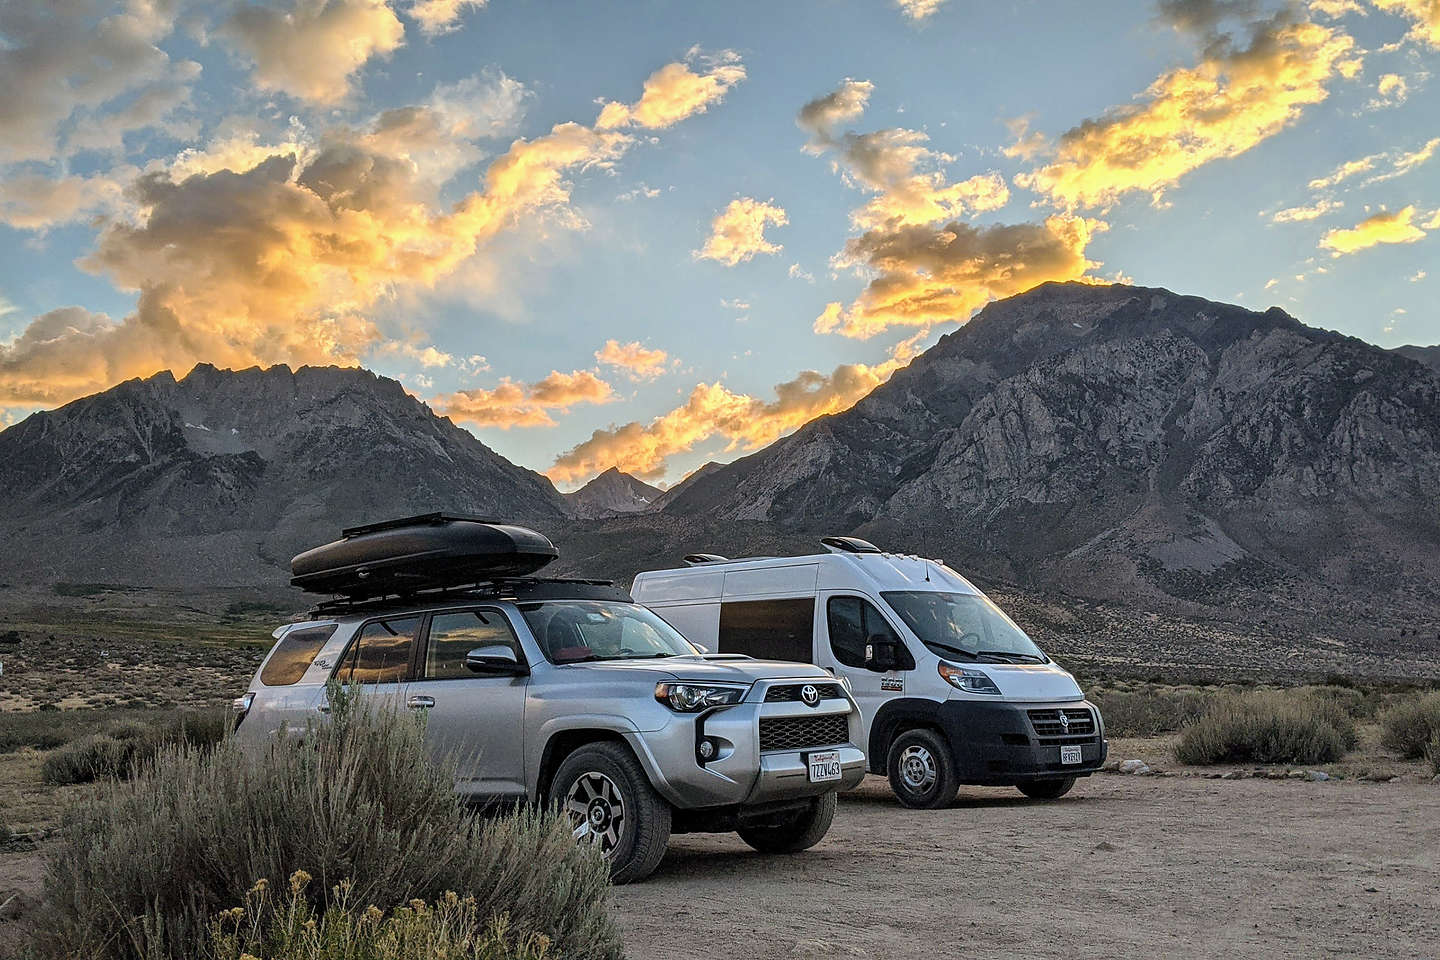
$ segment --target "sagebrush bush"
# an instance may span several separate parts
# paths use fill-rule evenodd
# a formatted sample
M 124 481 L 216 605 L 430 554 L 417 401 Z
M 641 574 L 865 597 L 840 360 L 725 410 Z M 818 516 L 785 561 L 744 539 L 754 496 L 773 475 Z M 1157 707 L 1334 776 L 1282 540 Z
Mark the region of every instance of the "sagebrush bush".
M 61 785 L 93 782 L 97 780 L 126 778 L 165 748 L 180 745 L 201 748 L 211 747 L 221 741 L 234 718 L 221 710 L 174 715 L 157 725 L 128 720 L 115 724 L 105 733 L 87 735 L 71 741 L 47 755 L 42 765 L 42 778 L 49 783 Z
M 566 820 L 533 809 L 487 821 L 476 818 L 454 797 L 454 764 L 433 763 L 427 754 L 422 723 L 410 713 L 378 712 L 333 690 L 331 718 L 303 739 L 289 738 L 246 751 L 230 738 L 208 752 L 184 744 L 163 749 L 137 776 L 67 814 L 60 841 L 50 850 L 45 882 L 49 919 L 40 949 L 44 955 L 112 960 L 191 960 L 218 912 L 240 904 L 256 879 L 288 877 L 299 869 L 313 874 L 315 907 L 323 913 L 343 881 L 353 901 L 389 910 L 415 899 L 434 901 L 450 890 L 474 899 L 481 918 L 506 915 L 518 934 L 544 933 L 559 958 L 613 958 L 622 954 L 618 932 L 608 913 L 608 869 L 592 848 L 575 845 Z
M 1100 708 L 1108 737 L 1150 737 L 1179 730 L 1199 717 L 1215 694 L 1211 691 L 1197 690 L 1148 689 L 1140 691 L 1125 691 L 1117 690 L 1091 693 L 1091 699 Z
M 1176 747 L 1177 760 L 1190 765 L 1229 762 L 1286 763 L 1320 763 L 1338 760 L 1356 744 L 1355 722 L 1336 701 L 1304 690 L 1260 690 L 1218 694 L 1200 717 L 1185 728 Z
M 41 775 L 46 782 L 59 785 L 87 783 L 99 780 L 128 776 L 138 741 L 129 739 L 122 740 L 107 734 L 91 734 L 69 743 L 48 754 L 42 763 Z
M 1383 745 L 1409 759 L 1421 759 L 1431 741 L 1440 737 L 1440 691 L 1434 691 L 1403 700 L 1390 707 L 1381 716 Z
M 549 960 L 553 955 L 548 937 L 538 933 L 521 934 L 511 929 L 507 917 L 481 918 L 475 898 L 462 898 L 451 891 L 434 903 L 415 900 L 388 913 L 372 905 L 362 910 L 351 908 L 348 887 L 333 890 L 329 909 L 319 914 L 306 895 L 310 876 L 299 871 L 291 877 L 286 895 L 272 903 L 269 883 L 259 881 L 247 895 L 245 905 L 222 913 L 212 927 L 211 950 L 214 960 L 242 960 L 261 956 L 269 960 Z
M 1431 739 L 1426 748 L 1426 758 L 1430 765 L 1432 774 L 1440 777 L 1440 734 L 1438 734 Z

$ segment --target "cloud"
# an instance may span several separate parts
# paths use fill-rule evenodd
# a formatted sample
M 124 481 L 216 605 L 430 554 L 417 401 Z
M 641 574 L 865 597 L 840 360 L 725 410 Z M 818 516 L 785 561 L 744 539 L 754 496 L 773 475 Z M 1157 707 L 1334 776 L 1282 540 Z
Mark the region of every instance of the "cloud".
M 1369 0 L 1378 9 L 1405 17 L 1413 21 L 1413 25 L 1408 35 L 1414 42 L 1440 48 L 1440 0 Z
M 1377 85 L 1377 96 L 1370 101 L 1368 105 L 1372 110 L 1400 105 L 1408 98 L 1408 85 L 1406 80 L 1398 74 L 1388 73 L 1381 76 Z
M 1366 218 L 1352 228 L 1339 228 L 1328 231 L 1320 241 L 1320 247 L 1333 251 L 1334 257 L 1349 254 L 1381 244 L 1412 243 L 1426 236 L 1425 230 L 1411 223 L 1416 211 L 1413 204 L 1393 213 L 1381 212 Z
M 848 241 L 836 262 L 874 277 L 848 308 L 837 302 L 830 303 L 813 324 L 817 333 L 835 332 L 855 338 L 869 338 L 891 326 L 926 327 L 943 323 L 965 322 L 974 311 L 992 299 L 1014 295 L 1044 282 L 1080 279 L 1099 264 L 1086 258 L 1085 251 L 1094 234 L 1106 228 L 1100 221 L 1062 214 L 1049 217 L 1043 223 L 1000 224 L 978 227 L 957 221 L 936 225 L 911 225 L 869 231 Z
M 932 15 L 946 0 L 894 0 L 904 15 L 913 21 L 921 21 Z
M 798 263 L 792 263 L 788 269 L 787 274 L 791 279 L 800 279 L 813 284 L 815 281 L 814 275 L 805 269 Z
M 612 387 L 592 371 L 576 370 L 569 373 L 554 371 L 539 381 L 526 384 L 504 377 L 496 388 L 463 390 L 435 397 L 429 404 L 440 414 L 479 427 L 500 428 L 554 426 L 552 412 L 566 413 L 571 407 L 584 404 L 603 404 L 616 399 Z
M 711 105 L 721 101 L 732 86 L 745 79 L 746 71 L 734 51 L 723 51 L 707 60 L 702 73 L 693 72 L 690 61 L 670 63 L 653 74 L 645 81 L 642 97 L 634 104 L 605 102 L 596 124 L 598 130 L 613 130 L 632 126 L 650 129 L 667 128 L 697 113 L 705 113 Z M 691 60 L 698 58 L 698 53 L 692 51 Z
M 651 481 L 665 476 L 669 457 L 689 451 L 698 444 L 717 436 L 728 441 L 728 450 L 760 448 L 817 417 L 847 409 L 912 359 L 919 341 L 918 335 L 900 343 L 892 352 L 891 358 L 877 365 L 851 364 L 838 366 L 828 375 L 810 369 L 776 386 L 771 401 L 732 391 L 719 382 L 697 384 L 683 404 L 648 422 L 635 421 L 594 431 L 591 437 L 559 456 L 546 474 L 557 483 L 577 482 L 613 467 Z
M 1331 19 L 1339 19 L 1344 16 L 1351 14 L 1362 16 L 1367 15 L 1368 11 L 1355 0 L 1309 0 L 1309 9 Z
M 0 406 L 58 404 L 131 378 L 167 369 L 184 370 L 201 360 L 232 368 L 285 362 L 357 364 L 392 340 L 374 316 L 403 289 L 428 289 L 472 259 L 499 233 L 544 214 L 567 212 L 572 174 L 611 167 L 636 141 L 630 135 L 569 122 L 533 139 L 517 139 L 486 168 L 476 190 L 442 203 L 437 182 L 455 166 L 432 158 L 448 137 L 462 155 L 471 136 L 485 136 L 490 128 L 465 111 L 450 113 L 431 102 L 435 122 L 406 128 L 432 131 L 434 139 L 383 135 L 385 120 L 313 134 L 299 130 L 268 149 L 256 138 L 239 135 L 208 150 L 185 151 L 170 169 L 161 164 L 140 174 L 126 187 L 127 210 L 104 218 L 93 250 L 79 265 L 138 295 L 136 310 L 120 320 L 81 311 L 56 311 L 37 318 L 17 340 L 0 347 Z
M 1377 161 L 1385 158 L 1386 154 L 1373 154 L 1358 159 L 1344 162 L 1338 166 L 1329 174 L 1323 177 L 1312 179 L 1307 186 L 1312 190 L 1319 190 L 1335 186 L 1355 176 L 1373 169 Z
M 863 114 L 875 85 L 868 81 L 859 81 L 847 78 L 835 91 L 807 103 L 801 109 L 797 117 L 797 124 L 812 134 L 813 138 L 822 143 L 830 142 L 835 128 L 858 119 Z
M 450 32 L 458 28 L 459 22 L 465 11 L 482 9 L 488 0 L 414 0 L 406 11 L 406 15 L 418 23 L 426 36 L 435 36 Z
M 639 341 L 622 344 L 614 339 L 609 339 L 595 355 L 595 360 L 604 365 L 623 369 L 632 380 L 648 380 L 656 378 L 663 372 L 668 357 L 664 350 L 645 348 Z
M 75 175 L 54 179 L 38 174 L 13 173 L 0 180 L 0 222 L 20 230 L 42 230 L 88 216 L 102 210 L 115 210 L 124 207 L 122 178 L 123 170 L 88 176 Z
M 1179 31 L 1204 36 L 1212 36 L 1223 21 L 1234 18 L 1248 18 L 1256 14 L 1257 6 L 1256 0 L 1160 0 L 1158 7 L 1158 18 Z
M 115 5 L 114 12 L 96 17 L 97 5 L 36 0 L 11 0 L 0 5 L 0 114 L 0 163 L 51 162 L 82 149 L 101 147 L 108 149 L 122 143 L 124 134 L 158 124 L 189 99 L 189 87 L 200 71 L 193 61 L 175 62 L 157 45 L 173 32 L 177 4 L 168 0 L 130 0 Z
M 218 33 L 233 43 L 253 64 L 253 79 L 262 90 L 279 91 L 316 104 L 335 104 L 350 94 L 352 79 L 373 57 L 387 57 L 404 43 L 404 27 L 385 0 L 294 0 L 293 9 L 285 10 L 248 3 L 238 7 Z
M 1328 85 L 1355 42 L 1340 30 L 1304 20 L 1288 9 L 1251 26 L 1249 45 L 1238 49 L 1229 36 L 1211 36 L 1198 65 L 1170 70 L 1153 82 L 1137 103 L 1114 108 L 1065 132 L 1053 147 L 1053 160 L 1015 178 L 1017 184 L 1041 194 L 1063 209 L 1107 208 L 1130 192 L 1144 192 L 1157 200 L 1188 173 L 1214 160 L 1237 156 L 1279 132 L 1298 117 L 1305 107 L 1325 100 Z
M 702 248 L 692 252 L 695 259 L 711 259 L 731 267 L 750 260 L 757 254 L 774 254 L 781 251 L 783 247 L 766 239 L 764 232 L 768 225 L 785 226 L 789 222 L 785 210 L 771 201 L 760 201 L 747 197 L 732 200 L 712 221 L 710 234 Z
M 1327 199 L 1321 199 L 1312 204 L 1293 207 L 1277 211 L 1271 218 L 1271 223 L 1289 223 L 1311 221 L 1344 206 L 1343 202 Z

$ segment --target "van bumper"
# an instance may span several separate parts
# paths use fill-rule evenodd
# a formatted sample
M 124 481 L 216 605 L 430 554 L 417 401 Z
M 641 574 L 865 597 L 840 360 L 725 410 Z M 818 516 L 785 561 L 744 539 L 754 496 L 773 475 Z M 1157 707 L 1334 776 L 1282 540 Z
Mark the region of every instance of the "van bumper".
M 939 719 L 957 767 L 958 779 L 962 784 L 996 786 L 1091 775 L 1102 768 L 1109 750 L 1099 709 L 1087 701 L 1070 701 L 1051 703 L 1012 703 L 949 699 L 940 705 Z M 1046 736 L 1037 731 L 1032 712 L 1062 710 L 1069 711 L 1088 710 L 1094 718 L 1091 734 L 1069 736 Z M 1061 744 L 1081 747 L 1081 763 L 1061 764 Z

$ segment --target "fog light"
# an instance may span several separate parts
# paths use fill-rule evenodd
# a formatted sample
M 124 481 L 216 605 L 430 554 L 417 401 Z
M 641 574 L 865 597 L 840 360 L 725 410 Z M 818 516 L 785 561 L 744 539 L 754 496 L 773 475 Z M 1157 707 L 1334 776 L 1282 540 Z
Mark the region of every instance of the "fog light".
M 715 757 L 717 750 L 714 741 L 707 738 L 701 740 L 698 747 L 698 752 L 701 759 L 707 761 Z

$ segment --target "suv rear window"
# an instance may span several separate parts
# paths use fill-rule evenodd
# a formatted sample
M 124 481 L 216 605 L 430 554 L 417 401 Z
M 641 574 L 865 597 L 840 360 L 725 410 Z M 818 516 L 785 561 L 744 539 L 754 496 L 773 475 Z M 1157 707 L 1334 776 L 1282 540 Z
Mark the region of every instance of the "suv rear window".
M 324 645 L 338 628 L 337 623 L 293 630 L 285 634 L 278 643 L 261 671 L 260 680 L 266 686 L 283 686 L 296 684 L 303 676 Z

